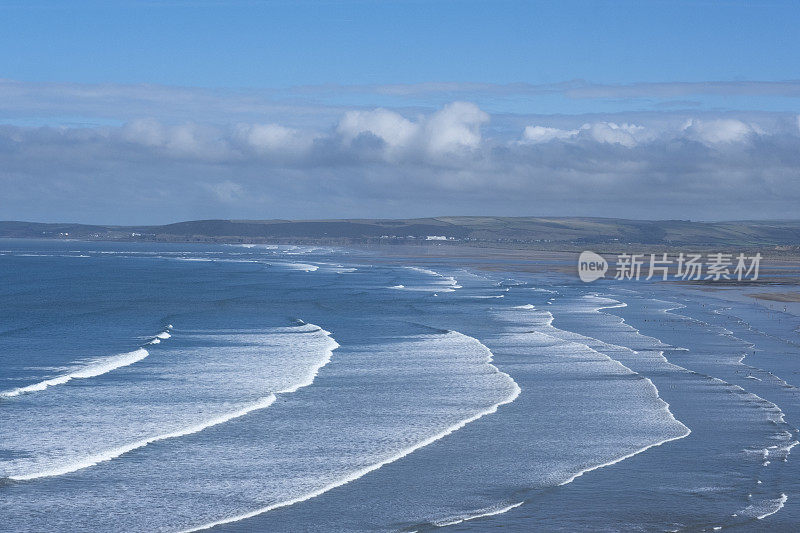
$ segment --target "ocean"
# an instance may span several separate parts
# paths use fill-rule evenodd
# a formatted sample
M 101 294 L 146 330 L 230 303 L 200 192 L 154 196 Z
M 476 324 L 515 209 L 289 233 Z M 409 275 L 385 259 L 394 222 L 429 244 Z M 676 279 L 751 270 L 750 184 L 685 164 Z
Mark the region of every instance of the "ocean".
M 500 528 L 509 531 L 792 531 L 800 528 L 800 463 L 792 456 L 800 425 L 800 318 L 781 306 L 756 302 L 734 287 L 720 294 L 677 284 L 640 281 L 583 283 L 575 276 L 466 268 L 453 259 L 388 260 L 377 252 L 329 247 L 1 240 L 0 255 L 0 529 L 11 531 L 485 531 Z

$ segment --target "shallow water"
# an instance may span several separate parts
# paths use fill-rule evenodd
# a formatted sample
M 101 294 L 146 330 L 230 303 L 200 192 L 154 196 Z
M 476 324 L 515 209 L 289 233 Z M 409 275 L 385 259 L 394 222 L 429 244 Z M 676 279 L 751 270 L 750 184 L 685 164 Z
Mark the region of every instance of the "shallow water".
M 671 530 L 791 528 L 798 523 L 799 478 L 792 453 L 800 420 L 797 318 L 744 303 L 716 300 L 672 284 L 628 283 L 584 285 L 565 277 L 470 271 L 444 261 L 437 265 L 390 264 L 366 253 L 312 247 L 0 241 L 0 517 L 10 530 L 175 531 L 212 527 L 222 530 L 317 531 L 482 530 L 497 526 L 512 530 Z

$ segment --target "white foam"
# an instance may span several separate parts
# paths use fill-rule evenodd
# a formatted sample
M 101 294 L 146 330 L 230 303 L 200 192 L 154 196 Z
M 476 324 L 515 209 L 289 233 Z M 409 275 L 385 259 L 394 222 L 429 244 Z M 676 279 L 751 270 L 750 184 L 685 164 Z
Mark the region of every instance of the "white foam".
M 398 460 L 462 428 L 468 424 L 489 414 L 495 413 L 500 406 L 514 401 L 519 395 L 521 390 L 517 383 L 507 374 L 499 370 L 490 363 L 493 359 L 493 354 L 488 348 L 476 339 L 455 331 L 450 331 L 446 335 L 455 335 L 466 338 L 478 343 L 486 353 L 486 362 L 493 371 L 506 377 L 512 386 L 508 396 L 471 416 L 467 417 L 435 434 L 399 451 L 387 458 L 350 473 L 339 479 L 320 488 L 294 498 L 279 502 L 245 513 L 225 518 L 183 530 L 187 532 L 204 530 L 221 525 L 236 522 L 257 516 L 273 510 L 290 506 L 319 496 L 333 489 L 358 479 L 369 473 Z
M 316 328 L 329 338 L 325 351 L 325 355 L 314 365 L 309 369 L 308 373 L 304 379 L 286 388 L 277 391 L 278 394 L 289 393 L 294 392 L 301 388 L 311 385 L 322 367 L 326 366 L 331 360 L 333 355 L 333 351 L 337 349 L 340 345 L 335 341 L 331 335 L 331 333 L 313 324 L 306 324 Z
M 757 520 L 761 520 L 775 514 L 783 508 L 788 498 L 786 494 L 782 493 L 779 498 L 762 500 L 749 505 L 745 508 L 737 512 L 732 516 L 744 516 L 754 518 Z
M 413 266 L 408 266 L 407 269 L 422 273 L 424 273 L 433 276 L 441 276 L 441 274 L 435 271 L 429 269 Z
M 274 265 L 279 265 L 287 268 L 291 270 L 303 271 L 304 272 L 312 272 L 316 271 L 320 268 L 316 265 L 304 263 L 271 263 Z
M 74 379 L 84 379 L 98 376 L 119 368 L 133 364 L 147 357 L 150 353 L 142 347 L 136 350 L 92 361 L 86 367 L 74 370 L 64 375 L 54 377 L 32 385 L 21 387 L 7 391 L 0 392 L 0 397 L 13 397 L 25 393 L 45 390 L 49 387 L 66 383 Z M 174 327 L 170 324 L 160 333 L 144 345 L 155 345 L 172 336 L 168 331 Z
M 250 404 L 228 413 L 213 418 L 201 423 L 171 432 L 143 439 L 93 454 L 78 461 L 51 469 L 25 474 L 8 476 L 11 480 L 21 481 L 62 475 L 90 467 L 111 460 L 131 451 L 144 447 L 154 442 L 189 435 L 243 416 L 253 411 L 269 407 L 276 399 L 275 395 L 271 394 Z
M 488 508 L 463 517 L 434 522 L 434 526 L 442 527 L 459 524 L 470 520 L 503 514 L 522 505 L 525 502 L 519 502 L 508 506 Z
M 100 463 L 112 460 L 124 454 L 158 441 L 186 436 L 243 416 L 251 412 L 269 407 L 276 399 L 277 395 L 294 392 L 313 383 L 321 368 L 330 362 L 334 351 L 340 345 L 331 337 L 331 333 L 314 324 L 302 323 L 301 325 L 282 328 L 271 328 L 271 335 L 282 336 L 284 343 L 295 343 L 289 339 L 299 333 L 324 336 L 324 344 L 318 352 L 314 351 L 313 358 L 307 368 L 298 369 L 297 375 L 293 375 L 291 383 L 285 384 L 278 390 L 267 389 L 268 393 L 254 401 L 235 401 L 220 405 L 221 409 L 209 412 L 204 419 L 186 419 L 151 427 L 148 432 L 130 433 L 131 440 L 127 443 L 124 435 L 108 435 L 108 441 L 114 444 L 103 450 L 95 451 L 97 439 L 78 439 L 92 445 L 61 459 L 54 459 L 55 454 L 43 464 L 38 462 L 26 467 L 18 467 L 6 478 L 19 481 L 62 475 L 94 466 Z M 151 432 L 151 436 L 142 436 Z
M 537 331 L 526 334 L 535 334 L 544 339 L 557 339 L 578 344 L 582 349 L 590 351 L 614 363 L 631 374 L 640 375 L 652 390 L 653 396 L 669 419 L 678 425 L 680 433 L 643 446 L 633 451 L 607 461 L 579 470 L 557 485 L 566 485 L 588 472 L 616 464 L 641 453 L 651 448 L 684 438 L 691 434 L 691 429 L 677 419 L 671 411 L 669 404 L 661 398 L 658 389 L 652 380 L 634 371 L 619 361 L 602 352 L 595 349 L 587 344 L 590 338 L 564 330 L 559 329 L 553 326 L 554 315 L 548 311 L 533 314 L 537 320 L 535 324 Z M 600 312 L 600 309 L 626 307 L 626 303 L 596 296 L 588 296 L 584 298 L 603 302 L 598 306 L 593 306 L 594 312 Z M 609 346 L 634 350 L 622 346 L 603 343 Z M 523 308 L 528 309 L 534 307 L 516 306 L 515 309 Z M 625 323 L 622 318 L 617 317 L 621 323 Z
M 8 391 L 0 392 L 0 396 L 5 397 L 13 397 L 24 393 L 42 391 L 49 387 L 64 384 L 74 379 L 85 379 L 99 376 L 125 366 L 131 365 L 143 359 L 150 354 L 145 348 L 140 348 L 131 352 L 124 353 L 97 360 L 85 367 L 74 371 L 70 373 L 45 380 L 35 384 L 17 388 Z

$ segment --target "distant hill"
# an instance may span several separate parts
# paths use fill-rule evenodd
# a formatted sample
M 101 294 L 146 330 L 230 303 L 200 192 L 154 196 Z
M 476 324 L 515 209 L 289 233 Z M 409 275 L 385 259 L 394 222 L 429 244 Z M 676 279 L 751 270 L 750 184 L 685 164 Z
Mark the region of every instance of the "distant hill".
M 414 219 L 357 219 L 301 221 L 279 220 L 201 220 L 154 226 L 118 226 L 0 221 L 0 237 L 111 240 L 230 242 L 298 242 L 339 244 L 354 243 L 413 243 L 429 241 L 481 244 L 489 243 L 549 249 L 568 246 L 601 245 L 614 247 L 636 244 L 670 246 L 695 246 L 800 247 L 800 221 L 754 221 L 698 222 L 679 220 L 648 221 L 604 218 L 556 217 L 438 217 Z

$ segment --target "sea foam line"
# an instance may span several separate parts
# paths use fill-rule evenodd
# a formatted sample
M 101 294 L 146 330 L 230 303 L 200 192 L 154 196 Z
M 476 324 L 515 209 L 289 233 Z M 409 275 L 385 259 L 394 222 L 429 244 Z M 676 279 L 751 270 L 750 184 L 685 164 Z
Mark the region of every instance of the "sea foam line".
M 85 379 L 99 376 L 119 368 L 131 365 L 148 357 L 149 353 L 145 348 L 141 347 L 136 350 L 92 361 L 89 365 L 66 374 L 45 380 L 34 384 L 0 392 L 0 397 L 14 397 L 24 393 L 41 391 L 53 386 L 64 384 L 74 379 Z M 162 340 L 172 337 L 168 330 L 172 328 L 170 324 L 166 330 L 156 335 L 148 344 L 156 344 Z
M 23 481 L 67 474 L 111 460 L 131 451 L 144 447 L 154 442 L 189 435 L 243 416 L 253 411 L 269 407 L 276 399 L 275 394 L 271 394 L 235 411 L 213 418 L 202 423 L 171 432 L 147 438 L 91 455 L 78 462 L 66 465 L 49 470 L 13 476 L 9 476 L 8 480 Z
M 163 434 L 141 439 L 137 441 L 93 454 L 79 461 L 45 471 L 13 476 L 6 478 L 16 481 L 23 481 L 67 474 L 111 460 L 131 451 L 144 447 L 154 442 L 190 435 L 243 416 L 257 410 L 264 409 L 272 405 L 276 399 L 276 394 L 290 393 L 307 386 L 311 385 L 321 369 L 331 361 L 334 350 L 340 346 L 333 338 L 329 332 L 314 324 L 304 323 L 302 324 L 319 328 L 310 332 L 319 331 L 329 339 L 325 357 L 317 364 L 311 368 L 306 379 L 292 386 L 261 398 L 232 412 L 227 413 L 188 427 Z
M 756 515 L 753 514 L 759 510 L 757 506 L 752 504 L 732 515 L 733 517 L 743 516 L 753 518 L 756 520 L 762 520 L 780 511 L 788 500 L 786 493 L 781 493 L 780 497 L 775 499 L 769 499 L 764 502 L 758 502 L 761 503 L 767 503 L 772 505 L 772 508 L 766 509 L 766 512 Z
M 433 526 L 442 527 L 459 524 L 463 522 L 496 515 L 503 514 L 524 504 L 524 502 L 520 502 L 503 507 L 487 509 L 465 517 L 442 521 L 433 522 Z
M 711 376 L 705 376 L 720 384 L 730 386 L 732 391 L 736 391 L 746 395 L 749 400 L 768 406 L 772 411 L 777 413 L 777 418 L 767 418 L 775 424 L 785 424 L 784 418 L 785 414 L 778 405 L 755 394 L 747 391 L 742 387 Z M 669 305 L 661 311 L 664 315 L 671 315 L 675 317 L 713 327 L 713 326 L 695 318 L 672 311 L 689 307 L 681 303 L 655 299 Z M 780 497 L 769 501 L 775 505 L 773 509 L 753 517 L 757 520 L 761 520 L 776 513 L 781 510 L 788 498 L 784 492 Z M 774 446 L 774 448 L 785 452 L 783 460 L 785 461 L 794 446 L 800 443 L 793 440 L 782 446 Z M 763 455 L 764 459 L 762 466 L 768 466 L 771 462 L 766 458 L 770 455 L 769 447 L 759 450 Z M 625 319 L 611 313 L 603 313 L 616 317 L 620 322 L 640 335 L 639 330 L 626 323 Z M 745 341 L 727 330 L 722 335 L 727 336 L 755 347 L 755 344 Z M 747 515 L 755 509 L 752 505 L 732 516 L 737 516 L 741 514 Z M 744 356 L 739 359 L 738 364 L 753 369 L 764 371 L 765 370 L 743 364 Z M 596 312 L 621 306 L 613 305 L 611 306 L 603 306 L 596 308 Z M 662 358 L 670 364 L 687 371 L 693 372 L 668 361 L 662 351 Z M 791 432 L 786 431 L 787 435 L 791 439 Z
M 558 485 L 559 486 L 567 485 L 586 473 L 619 463 L 654 447 L 660 446 L 669 442 L 682 439 L 691 434 L 691 429 L 676 418 L 670 409 L 670 405 L 661 397 L 658 389 L 651 379 L 633 370 L 621 362 L 611 357 L 607 354 L 599 351 L 586 344 L 580 343 L 587 349 L 611 361 L 631 373 L 642 377 L 652 389 L 656 399 L 670 418 L 684 428 L 683 434 L 668 438 L 655 442 L 629 453 L 606 462 L 588 467 L 580 470 Z M 554 338 L 559 338 L 556 332 L 572 333 L 553 326 L 554 316 L 550 311 L 544 311 L 546 322 L 544 329 L 555 330 Z M 627 307 L 627 303 L 611 300 L 618 303 L 599 308 L 596 312 L 600 309 Z M 536 307 L 529 304 L 520 306 L 514 306 L 513 309 L 532 309 Z M 627 347 L 603 342 L 604 344 L 635 351 Z M 542 330 L 541 333 L 545 335 L 552 336 Z M 564 339 L 560 339 L 569 342 L 578 342 Z M 590 338 L 583 335 L 579 335 L 584 338 Z M 624 319 L 619 318 L 624 324 Z
M 493 359 L 493 354 L 489 348 L 476 339 L 452 330 L 450 333 L 470 338 L 483 347 L 487 353 L 487 363 L 495 371 L 508 377 L 513 385 L 513 389 L 509 396 L 487 408 L 446 428 L 440 432 L 400 451 L 385 459 L 356 471 L 334 482 L 306 494 L 281 502 L 276 503 L 242 514 L 182 530 L 182 533 L 186 533 L 205 530 L 221 525 L 249 519 L 276 509 L 287 507 L 315 498 L 335 488 L 342 486 L 358 479 L 369 473 L 398 460 L 455 432 L 470 423 L 487 415 L 495 413 L 500 406 L 513 402 L 521 392 L 519 385 L 508 375 L 490 363 Z

